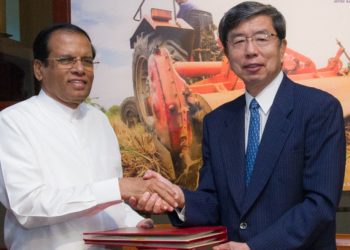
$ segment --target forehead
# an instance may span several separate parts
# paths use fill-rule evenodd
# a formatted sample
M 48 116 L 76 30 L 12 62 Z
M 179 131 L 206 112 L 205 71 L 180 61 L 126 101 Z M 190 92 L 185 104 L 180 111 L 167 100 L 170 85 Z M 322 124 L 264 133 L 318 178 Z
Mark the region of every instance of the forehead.
M 257 15 L 242 21 L 234 28 L 230 30 L 229 34 L 253 34 L 260 31 L 265 31 L 274 32 L 275 30 L 273 24 L 272 18 L 270 16 L 264 15 Z
M 57 30 L 52 33 L 48 41 L 48 47 L 49 53 L 68 53 L 66 54 L 73 53 L 92 53 L 92 47 L 91 43 L 87 37 L 85 35 L 78 32 L 73 31 L 69 30 Z

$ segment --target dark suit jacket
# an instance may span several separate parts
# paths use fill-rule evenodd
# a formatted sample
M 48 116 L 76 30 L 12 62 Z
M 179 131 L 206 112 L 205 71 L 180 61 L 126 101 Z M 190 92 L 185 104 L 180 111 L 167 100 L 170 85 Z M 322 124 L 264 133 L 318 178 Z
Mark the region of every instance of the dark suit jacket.
M 223 224 L 227 226 L 229 240 L 247 242 L 252 250 L 305 249 L 315 250 L 326 249 L 335 249 L 335 216 L 342 188 L 345 168 L 345 136 L 342 110 L 339 101 L 325 92 L 297 84 L 284 76 L 274 101 L 262 136 L 250 185 L 245 188 L 245 146 L 244 131 L 245 97 L 241 96 L 233 101 L 223 105 L 207 115 L 204 120 L 203 137 L 203 158 L 204 164 L 201 170 L 198 190 L 192 192 L 185 189 L 185 223 L 181 223 L 175 213 L 169 215 L 173 224 L 179 226 Z

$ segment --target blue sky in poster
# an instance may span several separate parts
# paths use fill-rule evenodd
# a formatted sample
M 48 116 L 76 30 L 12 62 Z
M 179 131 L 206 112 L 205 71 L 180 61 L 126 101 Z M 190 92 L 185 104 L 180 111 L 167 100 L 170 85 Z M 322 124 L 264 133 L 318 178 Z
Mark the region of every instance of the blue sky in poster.
M 95 73 L 94 85 L 90 97 L 99 99 L 94 100 L 107 108 L 115 104 L 120 104 L 124 98 L 133 95 L 131 70 L 132 58 L 132 51 L 130 47 L 129 40 L 138 24 L 132 19 L 141 1 L 137 0 L 124 1 L 118 0 L 71 0 L 72 8 L 72 22 L 86 29 L 90 35 L 97 50 L 97 58 L 101 63 Z M 350 36 L 349 29 L 350 17 L 349 13 L 350 7 L 350 0 L 343 0 L 267 0 L 261 2 L 270 3 L 279 9 L 284 15 L 287 21 L 287 38 L 289 47 L 305 55 L 313 60 L 319 68 L 326 66 L 328 58 L 334 56 L 338 48 L 334 39 L 338 38 L 350 54 Z M 212 13 L 214 21 L 217 25 L 224 12 L 237 3 L 242 1 L 216 0 L 215 2 L 206 0 L 192 0 L 201 8 Z M 147 14 L 150 7 L 164 8 L 172 11 L 172 0 L 147 0 L 142 11 Z M 343 62 L 348 63 L 344 56 Z

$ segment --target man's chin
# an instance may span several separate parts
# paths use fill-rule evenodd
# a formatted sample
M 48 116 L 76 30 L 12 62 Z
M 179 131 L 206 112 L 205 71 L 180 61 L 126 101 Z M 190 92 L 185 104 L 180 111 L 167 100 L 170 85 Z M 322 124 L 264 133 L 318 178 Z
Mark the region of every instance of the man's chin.
M 260 84 L 262 81 L 263 80 L 261 76 L 255 75 L 256 76 L 251 76 L 247 77 L 244 79 L 243 80 L 246 85 L 253 85 Z

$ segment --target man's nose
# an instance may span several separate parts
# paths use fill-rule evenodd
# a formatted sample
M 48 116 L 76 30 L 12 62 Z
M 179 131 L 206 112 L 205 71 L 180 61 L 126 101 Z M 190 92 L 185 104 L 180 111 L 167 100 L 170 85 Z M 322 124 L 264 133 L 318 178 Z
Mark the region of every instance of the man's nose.
M 257 52 L 258 48 L 253 39 L 250 37 L 251 38 L 247 38 L 246 43 L 245 49 L 246 55 L 255 55 Z
M 80 72 L 84 72 L 84 66 L 81 59 L 80 58 L 76 58 L 76 59 L 73 65 L 72 70 L 75 71 Z

